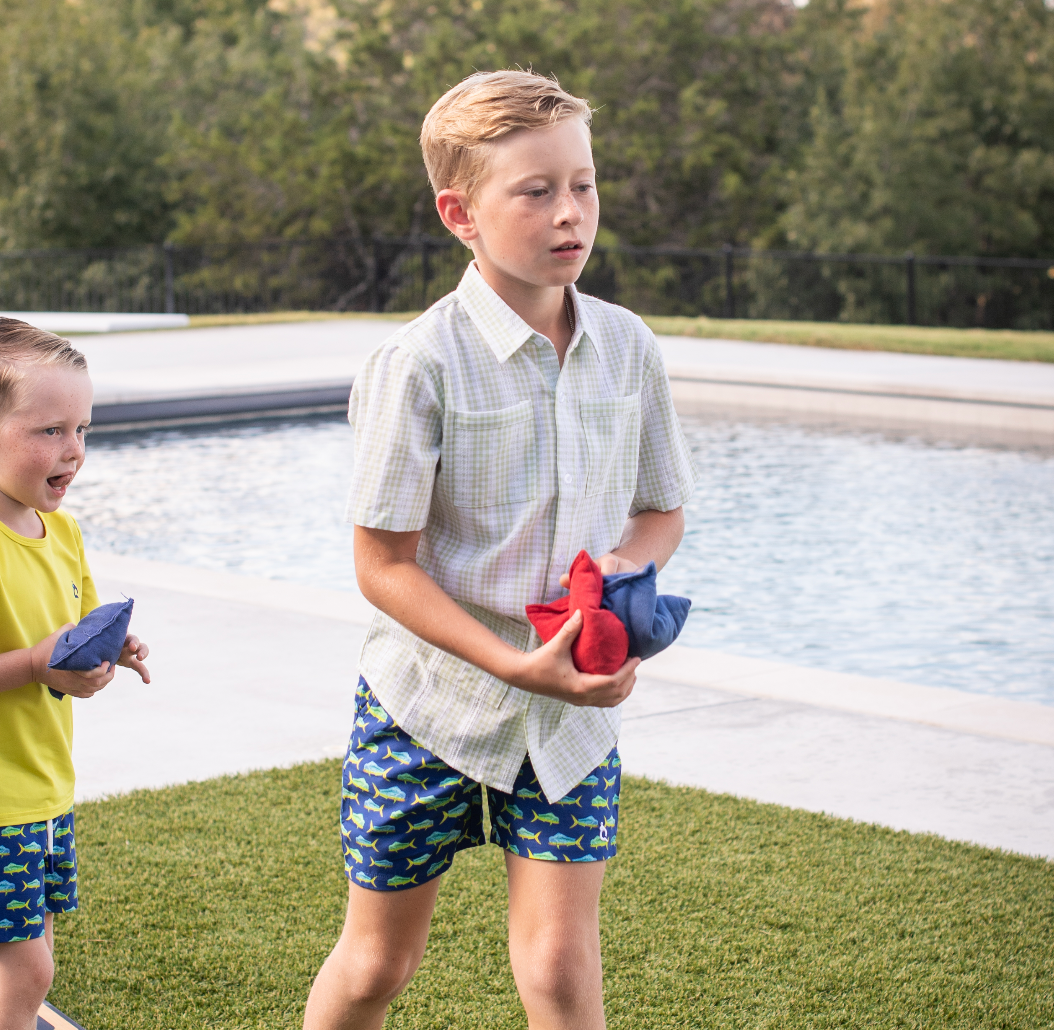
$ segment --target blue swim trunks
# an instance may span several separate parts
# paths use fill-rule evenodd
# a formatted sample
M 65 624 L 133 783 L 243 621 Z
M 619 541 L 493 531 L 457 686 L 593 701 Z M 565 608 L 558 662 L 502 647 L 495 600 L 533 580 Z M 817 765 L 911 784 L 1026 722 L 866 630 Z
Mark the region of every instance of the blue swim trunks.
M 77 863 L 74 836 L 74 814 L 72 810 L 58 818 L 46 821 L 0 827 L 0 943 L 30 940 L 44 935 L 44 913 L 68 912 L 77 909 Z
M 484 845 L 482 807 L 485 788 L 447 765 L 398 726 L 360 676 L 356 696 L 356 716 L 343 767 L 341 826 L 346 875 L 354 884 L 378 890 L 398 890 L 420 885 L 447 871 L 457 851 Z M 588 862 L 610 859 L 615 856 L 620 784 L 621 761 L 615 747 L 599 767 L 564 797 L 552 804 L 546 800 L 527 757 L 510 794 L 486 787 L 491 823 L 490 842 L 522 857 L 549 861 Z

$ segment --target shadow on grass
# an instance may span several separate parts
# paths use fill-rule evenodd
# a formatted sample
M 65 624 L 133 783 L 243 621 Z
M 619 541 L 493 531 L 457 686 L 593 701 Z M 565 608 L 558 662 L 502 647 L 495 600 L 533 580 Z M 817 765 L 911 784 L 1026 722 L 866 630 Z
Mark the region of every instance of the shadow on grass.
M 620 857 L 609 865 L 602 913 L 608 1022 L 612 1028 L 725 1027 L 1049 1027 L 1054 1018 L 1054 865 L 1038 860 L 627 777 L 619 833 Z M 78 807 L 81 912 L 57 919 L 56 982 L 50 1000 L 90 1029 L 299 1027 L 309 985 L 339 934 L 347 889 L 338 842 L 339 762 L 331 761 L 129 795 Z M 506 950 L 504 865 L 497 847 L 462 852 L 444 882 L 425 963 L 385 1023 L 389 1028 L 522 1028 L 527 1025 L 513 986 Z

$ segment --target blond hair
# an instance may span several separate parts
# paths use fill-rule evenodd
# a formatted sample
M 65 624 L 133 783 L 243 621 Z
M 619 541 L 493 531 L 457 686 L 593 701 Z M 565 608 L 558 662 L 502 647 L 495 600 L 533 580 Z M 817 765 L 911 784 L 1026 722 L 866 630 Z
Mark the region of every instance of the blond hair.
M 87 372 L 87 363 L 83 354 L 72 346 L 68 340 L 19 320 L 0 316 L 0 418 L 6 417 L 19 403 L 28 368 L 36 366 L 60 367 Z
M 593 112 L 588 102 L 563 91 L 555 77 L 548 78 L 530 71 L 507 70 L 473 74 L 444 94 L 433 106 L 424 120 L 420 140 L 425 164 L 434 192 L 438 194 L 442 189 L 459 189 L 472 197 L 483 179 L 486 169 L 489 145 L 516 130 L 545 128 L 571 117 L 579 117 L 588 127 Z

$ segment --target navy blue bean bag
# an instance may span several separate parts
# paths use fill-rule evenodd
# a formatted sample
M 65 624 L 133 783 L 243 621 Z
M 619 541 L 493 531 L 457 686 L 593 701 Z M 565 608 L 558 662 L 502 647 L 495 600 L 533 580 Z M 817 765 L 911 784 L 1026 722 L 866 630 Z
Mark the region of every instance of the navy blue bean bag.
M 89 613 L 74 627 L 60 637 L 53 650 L 47 667 L 69 671 L 90 671 L 105 662 L 115 665 L 120 656 L 126 638 L 135 599 L 130 598 L 125 601 L 101 605 Z M 52 695 L 60 699 L 64 694 L 51 690 Z

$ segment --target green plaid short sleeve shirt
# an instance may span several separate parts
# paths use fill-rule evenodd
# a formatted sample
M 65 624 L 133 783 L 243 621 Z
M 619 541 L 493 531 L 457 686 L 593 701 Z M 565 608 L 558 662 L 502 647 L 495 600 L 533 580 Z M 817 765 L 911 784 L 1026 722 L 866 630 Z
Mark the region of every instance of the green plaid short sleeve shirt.
M 540 642 L 524 614 L 525 604 L 551 601 L 562 594 L 559 578 L 581 548 L 598 557 L 617 546 L 627 517 L 644 510 L 673 510 L 687 501 L 695 485 L 695 467 L 675 413 L 662 358 L 652 334 L 638 317 L 623 309 L 572 291 L 577 327 L 561 369 L 551 342 L 536 333 L 497 296 L 470 262 L 459 288 L 372 352 L 355 381 L 348 415 L 355 431 L 356 462 L 346 518 L 357 525 L 400 532 L 422 530 L 417 563 L 460 605 L 513 646 L 529 651 Z M 376 614 L 360 656 L 360 672 L 398 724 L 451 766 L 478 781 L 508 792 L 528 751 L 546 796 L 556 801 L 595 767 L 618 740 L 620 710 L 574 706 L 519 690 L 421 640 L 383 613 Z

